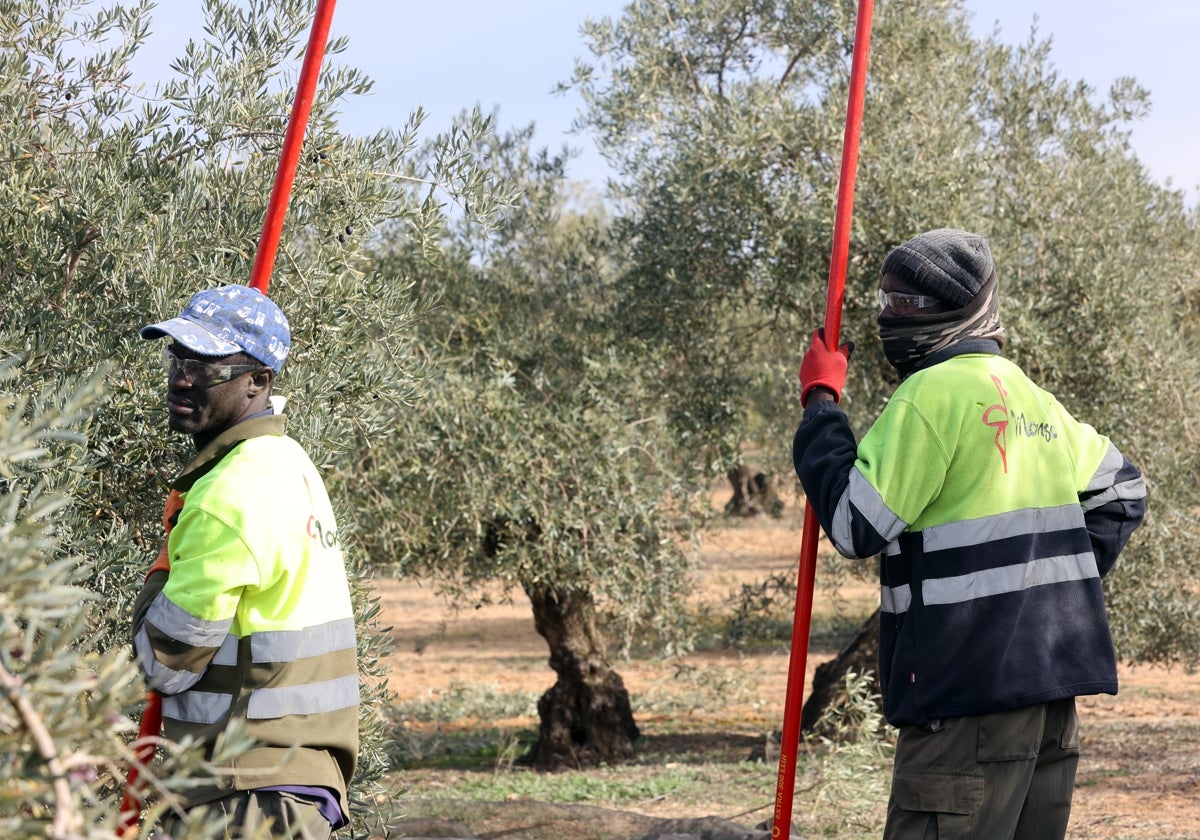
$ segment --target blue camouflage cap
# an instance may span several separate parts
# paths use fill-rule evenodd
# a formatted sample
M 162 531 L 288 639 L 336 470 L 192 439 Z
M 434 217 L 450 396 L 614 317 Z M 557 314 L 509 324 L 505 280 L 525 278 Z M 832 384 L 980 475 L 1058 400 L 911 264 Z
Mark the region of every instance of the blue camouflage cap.
M 222 357 L 243 351 L 278 374 L 290 350 L 290 329 L 284 313 L 265 295 L 255 289 L 240 285 L 227 285 L 195 293 L 178 317 L 143 327 L 138 334 L 144 339 L 154 339 L 166 336 L 195 353 L 203 356 Z

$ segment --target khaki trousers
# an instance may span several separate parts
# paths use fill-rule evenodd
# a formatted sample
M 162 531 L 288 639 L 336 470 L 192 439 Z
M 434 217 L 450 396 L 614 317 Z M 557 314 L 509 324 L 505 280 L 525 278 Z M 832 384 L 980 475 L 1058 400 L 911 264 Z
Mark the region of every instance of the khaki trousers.
M 940 721 L 924 727 L 902 727 L 899 733 L 884 840 L 1061 840 L 1065 837 L 1079 756 L 1078 725 L 1074 697 L 1002 713 Z
M 330 840 L 332 833 L 331 825 L 311 801 L 287 792 L 250 790 L 241 791 L 198 807 L 188 814 L 205 821 L 224 821 L 225 830 L 221 840 L 276 840 L 281 837 L 290 840 Z M 162 827 L 169 837 L 177 833 L 183 836 L 177 821 L 165 820 Z

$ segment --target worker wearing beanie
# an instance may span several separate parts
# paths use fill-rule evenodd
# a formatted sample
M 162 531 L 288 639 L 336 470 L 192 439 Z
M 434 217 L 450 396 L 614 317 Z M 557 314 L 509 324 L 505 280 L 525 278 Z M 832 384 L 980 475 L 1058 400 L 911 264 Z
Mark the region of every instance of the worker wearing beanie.
M 903 379 L 878 419 L 858 443 L 839 404 L 852 346 L 829 350 L 817 333 L 800 367 L 803 414 L 793 442 L 794 466 L 820 522 L 838 552 L 852 558 L 880 557 L 880 671 L 886 719 L 899 730 L 884 838 L 1006 838 L 1058 840 L 1066 835 L 1079 748 L 1075 696 L 1117 692 L 1115 658 L 1100 583 L 1144 515 L 1145 488 L 1141 475 L 1106 437 L 1080 421 L 1001 354 L 1005 336 L 998 309 L 998 277 L 987 240 L 969 232 L 943 228 L 922 234 L 891 251 L 882 266 L 878 328 L 885 355 Z
M 326 840 L 349 820 L 347 790 L 357 759 L 359 690 L 353 609 L 334 516 L 320 473 L 299 444 L 285 434 L 281 398 L 272 396 L 272 386 L 291 348 L 286 316 L 270 299 L 251 287 L 232 285 L 196 292 L 179 317 L 144 327 L 139 334 L 146 339 L 164 338 L 169 428 L 191 436 L 197 454 L 174 481 L 166 516 L 166 552 L 155 562 L 133 606 L 134 652 L 151 688 L 162 694 L 163 735 L 178 743 L 190 738 L 204 744 L 211 759 L 214 746 L 230 724 L 238 723 L 255 745 L 184 793 L 185 822 L 200 811 L 225 823 L 226 838 L 281 837 Z M 187 829 L 166 825 L 178 837 Z

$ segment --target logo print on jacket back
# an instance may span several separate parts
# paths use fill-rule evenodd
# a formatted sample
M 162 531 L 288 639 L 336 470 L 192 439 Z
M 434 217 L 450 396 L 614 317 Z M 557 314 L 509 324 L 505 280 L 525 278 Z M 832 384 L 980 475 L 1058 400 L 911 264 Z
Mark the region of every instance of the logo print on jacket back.
M 1008 393 L 997 376 L 992 373 L 991 378 L 999 394 L 1000 402 L 992 405 L 985 409 L 982 416 L 982 422 L 986 425 L 995 429 L 995 444 L 1001 456 L 1003 471 L 1007 474 L 1007 431 L 1009 423 L 1008 409 L 1006 400 Z
M 995 429 L 994 443 L 1001 456 L 1003 472 L 1007 474 L 1007 435 L 1011 424 L 1017 437 L 1039 438 L 1048 443 L 1058 439 L 1057 429 L 1052 423 L 1044 421 L 1035 421 L 1028 419 L 1024 412 L 1017 412 L 1014 416 L 1007 403 L 1008 392 L 997 375 L 989 375 L 998 391 L 1000 401 L 985 409 L 981 419 L 984 424 Z

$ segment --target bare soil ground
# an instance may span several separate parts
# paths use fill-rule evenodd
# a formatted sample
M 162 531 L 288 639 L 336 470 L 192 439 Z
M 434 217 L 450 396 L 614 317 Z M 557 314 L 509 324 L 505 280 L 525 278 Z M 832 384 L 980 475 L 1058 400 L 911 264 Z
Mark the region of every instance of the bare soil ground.
M 1200 674 L 1143 667 L 1121 667 L 1119 695 L 1080 698 L 1083 747 L 1069 835 L 1074 838 L 1200 838 Z M 402 701 L 428 697 L 457 684 L 487 683 L 508 690 L 544 691 L 553 683 L 545 644 L 535 631 L 526 601 L 453 613 L 427 590 L 405 581 L 379 580 L 384 625 L 393 626 L 397 647 L 390 665 L 391 687 Z M 679 689 L 681 672 L 712 669 L 756 688 L 752 692 L 732 691 L 727 701 L 669 716 L 638 715 L 638 724 L 656 753 L 708 751 L 726 761 L 732 753 L 744 758 L 782 724 L 789 658 L 785 650 L 748 653 L 724 650 L 701 651 L 675 660 L 634 660 L 617 664 L 633 699 Z M 702 597 L 721 605 L 739 584 L 795 571 L 799 546 L 799 514 L 791 505 L 783 520 L 746 519 L 717 530 L 705 541 Z M 484 808 L 474 812 L 472 830 L 481 837 L 621 837 L 619 826 L 608 834 L 598 831 L 599 819 L 582 807 L 542 805 L 533 819 L 537 803 L 508 803 L 503 814 Z M 651 797 L 631 808 L 620 819 L 734 816 L 713 810 L 716 799 L 687 803 L 671 797 Z M 449 783 L 436 770 L 410 775 L 408 796 L 419 798 Z M 876 595 L 871 584 L 853 583 L 841 595 L 869 610 Z M 815 667 L 836 651 L 815 645 L 809 655 L 805 695 Z M 766 807 L 738 819 L 748 827 L 771 816 Z M 761 795 L 764 806 L 774 801 L 774 779 Z M 522 829 L 535 822 L 552 828 L 547 834 Z M 629 825 L 627 837 L 642 837 L 644 827 Z M 592 834 L 579 827 L 580 819 L 594 827 Z M 816 612 L 824 609 L 818 589 Z

